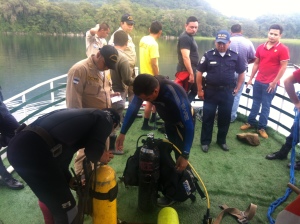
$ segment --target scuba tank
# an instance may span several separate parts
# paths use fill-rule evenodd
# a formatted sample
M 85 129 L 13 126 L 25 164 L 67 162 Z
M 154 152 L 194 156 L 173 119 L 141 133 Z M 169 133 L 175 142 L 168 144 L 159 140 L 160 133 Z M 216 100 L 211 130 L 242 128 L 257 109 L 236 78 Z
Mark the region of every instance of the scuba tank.
M 139 163 L 139 175 L 138 198 L 138 206 L 140 210 L 144 212 L 148 212 L 154 209 L 156 205 L 157 195 L 157 191 L 159 175 L 160 170 L 159 169 L 159 150 L 157 146 L 157 140 L 154 140 L 154 135 L 152 133 L 147 135 L 147 139 L 143 141 L 144 145 L 140 148 Z
M 106 165 L 101 165 L 96 171 L 96 175 L 93 175 L 93 181 L 96 176 L 96 182 L 92 182 L 93 190 L 92 188 L 93 204 L 93 224 L 100 224 L 106 223 L 113 224 L 117 224 L 117 204 L 116 199 L 118 191 L 118 186 L 116 180 L 116 175 L 114 170 L 110 166 Z

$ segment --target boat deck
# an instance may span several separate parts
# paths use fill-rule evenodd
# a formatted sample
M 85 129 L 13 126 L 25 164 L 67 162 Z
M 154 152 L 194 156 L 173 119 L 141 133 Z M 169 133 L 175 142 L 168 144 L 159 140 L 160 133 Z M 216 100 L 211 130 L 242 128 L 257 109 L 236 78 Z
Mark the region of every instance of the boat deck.
M 214 127 L 213 140 L 208 153 L 203 153 L 200 148 L 200 133 L 202 123 L 197 119 L 194 140 L 191 151 L 190 161 L 197 171 L 205 184 L 210 198 L 210 211 L 211 217 L 216 218 L 220 210 L 218 206 L 225 203 L 230 206 L 245 210 L 251 202 L 258 205 L 257 213 L 252 222 L 255 224 L 268 223 L 267 214 L 270 204 L 285 193 L 287 184 L 290 180 L 290 172 L 287 166 L 289 160 L 271 161 L 265 159 L 266 154 L 279 150 L 285 139 L 293 122 L 293 107 L 284 90 L 281 86 L 278 91 L 279 95 L 273 100 L 268 129 L 269 139 L 260 139 L 260 145 L 256 147 L 245 144 L 237 140 L 236 134 L 241 133 L 239 128 L 246 120 L 252 100 L 250 95 L 243 94 L 239 110 L 239 115 L 237 121 L 231 124 L 227 139 L 227 143 L 230 148 L 229 152 L 222 151 L 215 142 L 217 127 Z M 0 205 L 0 223 L 9 224 L 38 224 L 43 223 L 43 217 L 37 203 L 37 199 L 28 186 L 19 191 L 14 191 L 1 186 Z M 119 191 L 117 199 L 118 209 L 118 217 L 127 222 L 156 223 L 159 207 L 151 213 L 144 213 L 138 210 L 137 203 L 138 187 L 125 188 L 123 184 L 119 182 Z M 110 164 L 115 171 L 117 177 L 121 177 L 128 157 L 134 153 L 138 136 L 148 133 L 141 130 L 142 120 L 137 118 L 126 137 L 124 155 L 115 157 Z M 206 201 L 202 201 L 198 195 L 196 203 L 189 201 L 172 205 L 178 213 L 181 224 L 201 223 L 208 206 Z M 42 113 L 58 108 L 65 107 L 63 99 L 64 93 L 60 91 L 51 95 L 51 100 L 45 101 L 47 106 L 61 100 L 58 107 L 52 106 Z M 13 116 L 20 116 L 19 121 L 23 119 L 36 110 L 37 104 L 30 104 L 21 108 L 22 113 L 16 112 Z M 11 109 L 25 102 L 28 97 L 26 91 L 18 96 L 21 100 L 13 98 L 6 100 Z M 288 200 L 276 210 L 272 217 L 276 218 L 278 212 L 283 209 L 286 204 L 297 196 L 293 193 Z M 227 215 L 222 223 L 227 224 L 236 223 L 233 217 Z M 296 184 L 299 188 L 299 171 L 295 171 Z M 195 108 L 203 106 L 201 101 L 197 101 L 192 104 Z M 163 138 L 166 136 L 154 130 L 155 137 Z M 91 217 L 86 217 L 85 223 L 92 223 Z M 52 81 L 50 81 L 50 89 L 56 88 Z M 299 146 L 296 146 L 297 156 L 299 160 Z M 34 119 L 41 114 L 36 114 L 30 119 Z M 17 173 L 12 173 L 19 180 Z M 5 157 L 2 150 L 0 154 Z M 8 165 L 7 159 L 3 161 Z M 58 80 L 60 84 L 65 82 Z M 67 77 L 63 74 L 62 78 Z
M 270 161 L 265 159 L 265 155 L 271 152 L 278 150 L 284 142 L 285 137 L 270 128 L 266 129 L 269 135 L 269 139 L 264 139 L 260 138 L 260 145 L 255 147 L 242 143 L 236 138 L 236 134 L 241 133 L 239 129 L 240 125 L 244 122 L 245 117 L 239 115 L 238 120 L 231 124 L 229 133 L 227 139 L 227 143 L 230 148 L 230 152 L 225 152 L 219 148 L 215 142 L 217 127 L 214 127 L 213 141 L 211 145 L 208 153 L 203 153 L 200 149 L 200 144 L 199 139 L 201 127 L 201 122 L 197 120 L 194 142 L 191 150 L 190 161 L 202 179 L 208 191 L 210 202 L 210 207 L 211 217 L 216 218 L 220 210 L 219 205 L 223 204 L 245 210 L 251 202 L 258 206 L 256 215 L 251 223 L 258 224 L 268 223 L 267 212 L 270 205 L 273 201 L 284 195 L 289 178 L 289 170 L 287 167 L 289 160 L 277 161 Z M 36 198 L 29 187 L 25 185 L 25 189 L 18 191 L 14 191 L 1 186 L 0 223 L 9 224 L 38 224 L 43 223 L 43 219 L 42 214 L 38 206 Z M 124 183 L 119 183 L 117 201 L 117 210 L 118 218 L 127 222 L 150 223 L 156 223 L 158 214 L 161 208 L 157 207 L 155 211 L 147 213 L 139 212 L 138 205 L 138 187 L 133 187 L 125 188 Z M 121 177 L 128 157 L 134 153 L 138 137 L 142 134 L 147 134 L 147 131 L 141 131 L 142 119 L 137 118 L 126 137 L 125 146 L 125 154 L 121 156 L 116 156 L 109 165 L 115 170 L 117 178 Z M 197 201 L 193 203 L 189 200 L 171 206 L 177 210 L 181 224 L 201 223 L 207 208 L 207 201 L 203 201 L 197 194 Z M 296 196 L 293 192 L 286 202 L 276 210 L 273 216 L 275 219 L 278 212 L 283 209 L 288 202 L 294 200 Z M 221 224 L 231 224 L 236 222 L 234 218 L 230 216 L 225 216 Z M 295 171 L 296 185 L 299 186 L 299 179 L 300 175 L 299 171 Z M 153 131 L 156 138 L 165 138 L 162 134 L 157 131 Z M 92 219 L 86 216 L 85 223 L 92 223 Z M 15 172 L 14 177 L 20 179 Z M 299 152 L 298 146 L 296 151 Z

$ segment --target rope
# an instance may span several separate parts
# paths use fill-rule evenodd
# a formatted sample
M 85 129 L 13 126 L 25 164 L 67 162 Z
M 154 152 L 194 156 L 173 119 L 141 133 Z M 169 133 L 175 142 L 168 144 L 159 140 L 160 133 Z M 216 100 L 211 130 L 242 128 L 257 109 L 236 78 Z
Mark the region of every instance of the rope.
M 293 134 L 293 141 L 291 155 L 290 177 L 290 183 L 295 184 L 294 170 L 295 160 L 295 148 L 298 143 L 299 135 L 299 119 L 300 117 L 299 112 L 297 108 L 295 108 L 295 114 L 293 131 L 292 136 Z M 283 196 L 279 198 L 271 204 L 268 210 L 267 216 L 270 224 L 275 224 L 275 220 L 271 216 L 275 209 L 286 200 L 292 191 L 292 189 L 288 187 L 285 192 L 284 196 Z

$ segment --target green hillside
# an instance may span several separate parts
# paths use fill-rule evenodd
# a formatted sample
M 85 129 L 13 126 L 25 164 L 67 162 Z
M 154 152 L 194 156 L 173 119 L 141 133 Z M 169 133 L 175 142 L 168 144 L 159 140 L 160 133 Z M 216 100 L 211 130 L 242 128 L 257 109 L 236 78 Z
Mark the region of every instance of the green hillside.
M 280 23 L 284 28 L 284 38 L 300 38 L 300 13 L 296 14 L 282 15 L 264 15 L 252 20 L 242 18 L 228 17 L 219 13 L 210 6 L 209 1 L 200 0 L 196 1 L 180 0 L 167 0 L 163 1 L 159 0 L 100 0 L 102 1 L 91 0 L 0 0 L 0 32 L 56 34 L 77 33 L 82 34 L 97 23 L 106 22 L 111 26 L 112 30 L 116 29 L 119 25 L 121 15 L 125 13 L 131 13 L 136 21 L 133 35 L 143 35 L 148 32 L 148 28 L 151 22 L 158 19 L 163 25 L 163 36 L 177 36 L 182 32 L 187 17 L 193 15 L 197 17 L 199 21 L 199 25 L 198 34 L 203 37 L 213 37 L 219 29 L 229 29 L 233 23 L 240 23 L 243 25 L 244 35 L 250 38 L 258 37 L 265 37 L 270 25 L 274 23 Z

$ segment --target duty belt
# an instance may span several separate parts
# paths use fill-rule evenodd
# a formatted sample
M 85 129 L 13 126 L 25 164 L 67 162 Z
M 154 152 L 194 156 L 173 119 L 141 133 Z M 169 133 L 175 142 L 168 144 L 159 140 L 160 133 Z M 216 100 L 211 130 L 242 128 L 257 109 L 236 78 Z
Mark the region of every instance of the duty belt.
M 220 86 L 214 85 L 206 84 L 205 87 L 211 89 L 223 90 L 224 89 L 232 89 L 236 86 L 234 84 L 230 85 L 226 85 Z

